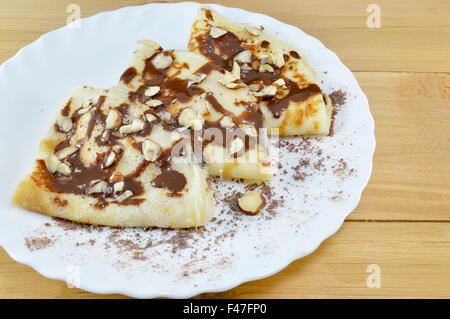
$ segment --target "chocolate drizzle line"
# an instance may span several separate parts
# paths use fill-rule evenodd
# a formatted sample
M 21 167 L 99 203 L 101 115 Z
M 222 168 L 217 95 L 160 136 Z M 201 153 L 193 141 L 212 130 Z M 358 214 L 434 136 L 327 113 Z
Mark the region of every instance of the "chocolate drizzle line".
M 208 58 L 220 69 L 231 70 L 234 56 L 238 54 L 245 49 L 240 45 L 244 42 L 240 40 L 239 41 L 238 37 L 231 32 L 226 32 L 223 36 L 213 39 L 209 33 L 206 37 L 198 36 L 200 37 L 195 38 L 199 46 L 200 51 L 204 56 Z M 215 54 L 218 49 L 219 55 Z
M 323 94 L 319 86 L 315 84 L 310 84 L 303 88 L 299 88 L 296 83 L 288 82 L 289 91 L 287 95 L 281 99 L 275 97 L 270 100 L 269 101 L 267 106 L 272 113 L 275 118 L 279 118 L 284 111 L 288 108 L 290 102 L 295 102 L 306 101 L 311 97 L 318 94 Z
M 172 148 L 161 153 L 155 164 L 160 167 L 161 172 L 152 182 L 153 187 L 165 188 L 171 192 L 167 196 L 174 197 L 180 197 L 181 195 L 179 192 L 184 188 L 187 182 L 185 176 L 181 173 L 171 168 L 171 158 Z

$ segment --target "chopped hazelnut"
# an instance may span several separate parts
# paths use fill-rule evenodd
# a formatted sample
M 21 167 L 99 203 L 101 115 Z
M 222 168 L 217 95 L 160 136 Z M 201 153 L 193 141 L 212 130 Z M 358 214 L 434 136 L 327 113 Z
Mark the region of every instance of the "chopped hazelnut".
M 274 72 L 274 71 L 273 67 L 268 64 L 263 64 L 259 66 L 259 71 L 260 73 L 267 72 Z
M 128 134 L 137 132 L 141 131 L 144 127 L 144 122 L 139 119 L 135 119 L 130 123 L 132 124 L 125 125 L 120 128 L 120 133 L 123 134 Z
M 133 192 L 129 190 L 127 190 L 121 194 L 120 195 L 116 197 L 116 199 L 118 202 L 122 202 L 124 201 L 133 195 Z
M 206 78 L 206 74 L 202 73 L 195 73 L 197 74 L 193 74 L 187 77 L 188 82 L 187 86 L 190 87 L 193 85 L 201 82 Z
M 241 197 L 238 200 L 238 204 L 242 211 L 247 214 L 251 215 L 255 215 L 258 214 L 265 204 L 265 200 L 261 194 L 256 191 L 252 191 L 245 194 Z
M 217 38 L 222 36 L 228 32 L 227 30 L 220 28 L 216 27 L 212 27 L 210 31 L 210 34 L 212 38 Z
M 52 174 L 55 173 L 60 163 L 59 159 L 55 155 L 51 154 L 46 158 L 45 162 L 47 170 Z
M 245 26 L 246 31 L 250 33 L 251 35 L 256 36 L 260 36 L 262 31 L 262 27 L 261 26 L 257 27 L 257 26 L 256 26 L 249 25 Z
M 144 156 L 145 160 L 152 162 L 156 160 L 158 157 L 162 149 L 160 145 L 153 141 L 149 139 L 146 139 L 142 144 L 142 152 Z
M 79 148 L 75 146 L 69 146 L 65 148 L 60 150 L 55 154 L 59 161 L 73 154 L 79 150 Z
M 106 119 L 106 128 L 109 130 L 114 129 L 121 125 L 122 123 L 122 113 L 117 110 L 111 110 L 108 114 L 108 115 Z
M 124 186 L 124 182 L 122 181 L 114 183 L 113 187 L 113 191 L 114 193 L 118 193 L 122 191 L 123 191 Z
M 245 50 L 241 52 L 234 57 L 234 60 L 243 63 L 251 63 L 252 61 L 252 55 L 251 51 L 247 50 Z
M 159 53 L 152 59 L 152 63 L 156 69 L 165 69 L 169 67 L 173 62 L 173 58 L 169 55 L 167 55 L 164 53 Z
M 230 116 L 224 116 L 220 121 L 220 125 L 225 128 L 230 128 L 235 126 L 235 124 L 233 120 Z
M 270 63 L 278 67 L 279 68 L 281 68 L 285 63 L 284 57 L 282 53 L 280 52 L 274 52 L 269 55 L 269 63 Z
M 115 160 L 116 157 L 114 152 L 111 152 L 107 157 L 104 163 L 104 167 L 108 167 L 112 165 Z
M 66 116 L 62 116 L 57 119 L 57 123 L 61 131 L 65 132 L 69 132 L 71 129 L 73 125 L 73 124 L 70 118 Z
M 150 123 L 156 120 L 157 119 L 156 116 L 152 115 L 154 114 L 147 113 L 146 115 L 145 113 L 145 116 L 148 122 Z
M 56 171 L 61 174 L 67 176 L 71 174 L 71 170 L 69 166 L 68 165 L 64 163 L 59 163 L 61 164 L 57 167 Z
M 201 117 L 194 111 L 190 108 L 185 108 L 181 113 L 178 120 L 180 124 L 186 127 L 191 127 L 195 130 L 200 130 L 203 126 L 203 118 Z
M 105 181 L 95 180 L 90 183 L 89 192 L 89 194 L 98 193 L 106 193 L 108 189 L 108 185 Z

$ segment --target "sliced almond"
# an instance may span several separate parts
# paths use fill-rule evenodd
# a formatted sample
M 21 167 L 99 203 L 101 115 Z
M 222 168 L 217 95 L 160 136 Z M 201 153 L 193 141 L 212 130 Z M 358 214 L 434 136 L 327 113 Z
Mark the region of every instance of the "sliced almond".
M 69 146 L 65 148 L 60 150 L 55 154 L 58 159 L 61 160 L 73 154 L 79 150 L 79 148 L 75 146 Z
M 235 124 L 233 120 L 230 116 L 224 116 L 220 121 L 220 125 L 225 128 L 230 128 L 235 126 Z
M 149 139 L 146 139 L 142 144 L 142 152 L 144 156 L 145 160 L 152 162 L 156 160 L 158 157 L 162 149 L 160 145 L 153 141 Z
M 210 34 L 212 38 L 217 38 L 222 36 L 228 32 L 228 31 L 222 28 L 216 27 L 212 27 L 210 31 Z
M 106 119 L 106 129 L 110 130 L 114 129 L 118 127 L 122 124 L 122 113 L 117 110 L 110 110 Z
M 153 64 L 155 68 L 160 69 L 160 70 L 168 68 L 173 62 L 173 58 L 169 55 L 164 53 L 158 53 L 152 60 L 152 64 Z
M 163 104 L 162 101 L 155 99 L 151 99 L 147 101 L 146 100 L 145 104 L 150 107 L 156 107 Z
M 272 52 L 269 56 L 269 63 L 270 63 L 278 67 L 279 68 L 281 68 L 285 63 L 284 57 L 282 53 L 280 52 Z
M 151 97 L 155 95 L 160 91 L 160 87 L 158 86 L 151 86 L 149 87 L 145 90 L 144 95 L 148 97 Z
M 108 185 L 105 181 L 95 180 L 90 183 L 89 191 L 88 189 L 89 194 L 100 193 L 106 193 L 108 189 Z
M 73 124 L 70 118 L 66 116 L 62 116 L 57 119 L 57 123 L 61 131 L 65 132 L 69 132 L 71 129 L 73 125 Z
M 122 202 L 124 201 L 133 195 L 133 192 L 129 190 L 127 190 L 121 194 L 120 195 L 116 197 L 116 199 L 118 202 Z
M 104 166 L 105 168 L 110 166 L 114 163 L 116 156 L 114 152 L 111 152 L 107 157 L 104 163 Z
M 54 174 L 60 164 L 60 163 L 59 159 L 53 153 L 46 158 L 45 162 L 47 170 L 52 174 Z
M 125 125 L 120 128 L 120 133 L 125 134 L 135 133 L 141 131 L 144 127 L 144 122 L 139 119 L 135 119 L 130 123 L 132 124 Z
M 260 36 L 262 32 L 262 28 L 261 26 L 257 26 L 247 25 L 246 27 L 245 25 L 245 30 L 249 33 L 254 36 Z
M 238 204 L 242 211 L 247 214 L 254 215 L 258 214 L 265 204 L 265 201 L 262 195 L 257 191 L 252 191 L 245 194 L 241 197 L 238 200 Z

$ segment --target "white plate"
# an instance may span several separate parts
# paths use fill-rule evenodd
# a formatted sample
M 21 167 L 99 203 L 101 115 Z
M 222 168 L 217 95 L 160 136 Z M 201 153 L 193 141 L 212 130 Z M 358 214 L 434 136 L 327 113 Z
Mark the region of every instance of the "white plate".
M 199 5 L 195 3 L 181 3 L 171 4 L 155 3 L 103 13 L 81 20 L 80 28 L 65 27 L 46 34 L 20 51 L 0 66 L 0 152 L 2 158 L 0 168 L 0 243 L 12 258 L 33 268 L 46 277 L 68 281 L 85 290 L 97 293 L 118 293 L 140 298 L 157 297 L 189 297 L 200 293 L 224 291 L 245 282 L 269 276 L 279 271 L 295 260 L 313 252 L 322 241 L 337 231 L 348 214 L 353 211 L 370 176 L 375 145 L 374 124 L 367 100 L 352 74 L 334 53 L 324 47 L 321 42 L 298 29 L 267 16 L 217 5 L 209 5 L 232 20 L 261 25 L 269 32 L 275 33 L 302 49 L 306 54 L 322 82 L 321 86 L 326 93 L 341 89 L 347 93 L 346 102 L 335 118 L 335 134 L 331 137 L 288 140 L 289 145 L 282 144 L 281 169 L 266 192 L 273 191 L 272 203 L 284 196 L 284 205 L 256 216 L 244 216 L 231 211 L 221 200 L 229 195 L 230 189 L 242 191 L 245 185 L 231 182 L 217 182 L 218 200 L 217 218 L 201 231 L 174 231 L 125 229 L 121 231 L 107 228 L 77 227 L 72 229 L 48 217 L 13 207 L 10 199 L 19 181 L 32 170 L 36 150 L 64 96 L 69 89 L 80 84 L 105 88 L 116 83 L 135 49 L 137 40 L 147 38 L 157 41 L 165 48 L 186 48 L 190 29 Z M 288 152 L 299 145 L 300 152 Z M 292 168 L 306 159 L 303 163 L 296 171 Z

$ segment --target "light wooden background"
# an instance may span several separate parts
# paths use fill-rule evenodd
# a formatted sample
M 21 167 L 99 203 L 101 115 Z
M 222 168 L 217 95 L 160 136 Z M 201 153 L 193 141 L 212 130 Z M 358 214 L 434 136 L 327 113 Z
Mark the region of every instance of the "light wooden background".
M 227 292 L 198 296 L 205 298 L 292 298 L 425 297 L 450 297 L 450 0 L 411 0 L 407 1 L 375 0 L 360 1 L 350 0 L 329 1 L 325 0 L 259 0 L 245 1 L 233 0 L 217 2 L 270 15 L 284 22 L 297 26 L 319 39 L 329 48 L 334 51 L 353 72 L 369 99 L 376 126 L 377 146 L 372 177 L 358 207 L 334 236 L 327 240 L 311 255 L 292 264 L 279 273 L 269 278 L 247 283 Z M 17 0 L 0 2 L 0 63 L 10 58 L 22 47 L 35 40 L 44 33 L 64 25 L 67 19 L 66 6 L 72 2 L 80 5 L 83 17 L 124 6 L 142 4 L 147 1 L 89 0 Z M 122 297 L 117 295 L 102 296 L 67 288 L 65 283 L 44 278 L 28 267 L 15 262 L 0 248 L 0 298 L 77 298 Z M 373 2 L 381 7 L 381 29 L 368 29 L 366 8 Z M 378 264 L 381 269 L 381 288 L 366 288 L 367 275 L 366 269 L 369 264 Z

